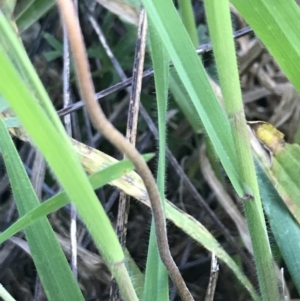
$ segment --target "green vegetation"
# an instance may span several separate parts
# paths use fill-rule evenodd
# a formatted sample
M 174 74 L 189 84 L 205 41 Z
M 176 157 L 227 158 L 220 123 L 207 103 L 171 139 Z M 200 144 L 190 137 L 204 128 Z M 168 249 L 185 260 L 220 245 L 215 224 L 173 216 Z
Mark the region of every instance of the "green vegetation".
M 72 202 L 84 225 L 82 229 L 90 239 L 85 251 L 100 255 L 108 269 L 100 273 L 113 275 L 123 300 L 175 300 L 173 284 L 182 300 L 214 300 L 214 289 L 205 297 L 208 281 L 213 282 L 206 265 L 200 265 L 206 285 L 199 285 L 199 267 L 195 274 L 190 268 L 177 270 L 175 263 L 182 268 L 190 251 L 190 260 L 210 262 L 200 245 L 222 261 L 216 292 L 221 300 L 236 299 L 241 293 L 245 300 L 280 301 L 285 297 L 284 283 L 278 276 L 278 266 L 282 258 L 292 280 L 288 280 L 291 295 L 300 293 L 300 270 L 295 255 L 298 251 L 300 211 L 299 197 L 300 147 L 296 142 L 300 119 L 293 116 L 300 111 L 300 80 L 299 9 L 293 0 L 256 0 L 246 3 L 242 0 L 205 0 L 203 4 L 206 14 L 205 19 L 199 21 L 196 3 L 179 0 L 177 8 L 171 0 L 97 1 L 104 6 L 96 12 L 104 34 L 119 62 L 111 58 L 110 52 L 96 41 L 94 33 L 86 36 L 86 28 L 82 28 L 88 49 L 83 48 L 80 32 L 76 32 L 77 14 L 71 8 L 65 15 L 62 3 L 72 3 L 66 0 L 57 2 L 70 39 L 70 81 L 72 98 L 82 97 L 93 124 L 100 134 L 92 127 L 86 111 L 80 110 L 71 116 L 75 137 L 81 137 L 89 146 L 69 137 L 57 113 L 62 101 L 61 62 L 67 46 L 53 28 L 46 30 L 47 18 L 59 18 L 55 1 L 33 0 L 28 1 L 2 1 L 0 6 L 0 149 L 19 217 L 1 231 L 0 242 L 4 243 L 14 235 L 23 230 L 40 281 L 48 300 L 83 300 L 97 296 L 89 280 L 74 277 L 56 234 L 58 225 L 51 217 L 61 211 L 63 223 L 69 227 L 70 219 L 60 210 Z M 153 155 L 140 156 L 134 149 L 104 118 L 95 101 L 94 90 L 103 90 L 126 78 L 126 72 L 132 72 L 133 52 L 141 3 L 147 13 L 149 34 L 146 40 L 145 68 L 153 67 L 154 81 L 141 92 L 141 113 L 147 122 L 139 121 L 138 134 L 146 133 L 148 125 L 156 139 L 157 147 L 147 137 L 146 151 L 156 152 L 154 180 L 145 162 L 153 168 Z M 152 209 L 151 228 L 148 212 L 132 201 L 133 213 L 129 217 L 127 248 L 120 243 L 114 229 L 115 205 L 109 211 L 107 202 L 101 203 L 99 197 L 106 199 L 109 190 L 96 191 L 108 183 Z M 40 203 L 35 184 L 31 183 L 23 164 L 30 165 L 32 160 L 24 160 L 19 143 L 39 149 L 50 169 L 40 185 L 53 185 L 57 181 L 62 190 L 51 197 L 43 195 L 44 202 Z M 128 115 L 121 102 L 122 93 L 108 94 L 104 108 L 105 113 L 121 120 L 113 123 L 122 133 Z M 46 50 L 28 49 L 25 36 L 35 25 L 40 29 L 39 36 L 47 46 Z M 213 48 L 213 57 L 196 55 L 195 48 L 204 37 L 203 25 L 207 29 Z M 253 28 L 253 35 L 235 42 L 233 38 L 234 29 L 246 24 Z M 95 28 L 89 8 L 79 1 L 79 16 Z M 223 207 L 239 231 L 240 237 L 230 235 L 231 221 L 224 226 Z M 168 164 L 178 172 L 186 187 L 173 181 L 173 173 L 168 170 Z M 135 82 L 127 90 L 132 98 L 140 93 L 138 86 Z M 4 300 L 11 300 L 15 293 L 8 288 L 2 292 Z M 146 117 L 155 107 L 157 121 L 152 124 Z M 259 87 L 262 97 L 249 96 L 258 84 L 268 88 Z M 115 147 L 129 159 L 116 161 Z M 133 122 L 128 119 L 127 129 L 136 135 Z M 272 122 L 287 134 L 287 138 L 267 122 Z M 149 236 L 145 245 L 138 228 Z M 104 137 L 111 143 L 103 142 L 99 152 L 97 143 Z M 42 63 L 33 59 L 35 53 L 43 58 Z M 266 121 L 247 123 L 248 119 L 262 119 Z M 275 87 L 283 81 L 287 84 L 280 90 Z M 234 198 L 241 202 L 243 217 Z M 231 272 L 232 278 L 222 275 L 223 271 Z M 176 233 L 168 220 L 181 230 Z M 192 202 L 193 198 L 202 202 L 201 206 Z M 17 137 L 15 145 L 9 134 Z M 279 105 L 273 98 L 281 96 Z M 144 220 L 142 226 L 137 223 L 139 218 Z M 259 37 L 267 52 L 258 42 Z M 83 67 L 87 61 L 91 68 Z

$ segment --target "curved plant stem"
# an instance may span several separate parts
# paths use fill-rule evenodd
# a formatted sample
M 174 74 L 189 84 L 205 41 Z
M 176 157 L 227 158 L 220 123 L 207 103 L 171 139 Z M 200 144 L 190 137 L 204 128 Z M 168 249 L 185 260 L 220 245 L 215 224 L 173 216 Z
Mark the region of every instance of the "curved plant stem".
M 66 25 L 69 36 L 70 45 L 72 50 L 78 82 L 81 94 L 92 121 L 96 129 L 102 133 L 107 139 L 130 159 L 135 166 L 137 171 L 143 180 L 148 192 L 151 203 L 152 212 L 155 223 L 155 229 L 159 251 L 162 261 L 166 267 L 172 280 L 176 286 L 180 295 L 183 300 L 193 300 L 171 255 L 168 243 L 163 211 L 158 190 L 153 176 L 146 163 L 142 158 L 134 146 L 117 130 L 114 127 L 107 119 L 97 102 L 95 96 L 95 92 L 91 77 L 87 56 L 79 23 L 71 0 L 57 0 L 61 15 Z

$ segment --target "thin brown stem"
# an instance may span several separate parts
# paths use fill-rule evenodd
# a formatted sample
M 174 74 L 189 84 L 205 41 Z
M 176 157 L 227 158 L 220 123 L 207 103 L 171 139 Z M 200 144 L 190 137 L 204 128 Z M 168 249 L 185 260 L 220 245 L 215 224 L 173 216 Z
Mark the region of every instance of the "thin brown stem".
M 61 15 L 66 25 L 69 36 L 69 39 L 73 55 L 78 82 L 81 94 L 84 100 L 92 121 L 96 129 L 101 132 L 109 141 L 121 151 L 132 161 L 135 166 L 137 171 L 143 180 L 149 195 L 155 226 L 158 247 L 162 262 L 164 263 L 172 280 L 176 286 L 180 295 L 183 300 L 193 300 L 193 299 L 185 284 L 181 275 L 171 255 L 168 243 L 164 216 L 159 194 L 154 178 L 146 163 L 135 148 L 107 119 L 99 105 L 95 97 L 95 92 L 90 71 L 85 47 L 78 19 L 75 12 L 73 4 L 71 0 L 56 0 L 60 9 Z
M 146 45 L 147 27 L 147 18 L 144 8 L 140 14 L 138 30 L 138 35 L 136 45 L 134 64 L 131 89 L 129 105 L 129 112 L 128 116 L 126 133 L 126 137 L 131 144 L 135 146 L 139 111 L 141 87 L 142 85 L 142 78 L 145 54 Z M 125 193 L 121 191 L 120 193 L 119 202 L 117 222 L 116 231 L 123 250 L 125 250 L 126 246 L 126 242 L 128 218 L 130 206 L 130 197 Z M 110 301 L 116 301 L 121 300 L 115 279 L 113 279 L 111 286 Z
M 209 282 L 206 294 L 205 301 L 213 301 L 218 277 L 219 271 L 219 267 L 214 251 L 212 254 L 211 264 L 211 268 Z

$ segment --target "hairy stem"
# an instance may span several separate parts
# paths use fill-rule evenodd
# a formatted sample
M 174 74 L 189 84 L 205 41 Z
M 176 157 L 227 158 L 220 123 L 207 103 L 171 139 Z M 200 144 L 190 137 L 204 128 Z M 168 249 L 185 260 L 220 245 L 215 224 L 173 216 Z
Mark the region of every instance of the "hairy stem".
M 143 180 L 149 195 L 153 216 L 155 223 L 155 229 L 159 251 L 162 261 L 166 267 L 172 280 L 176 286 L 180 295 L 183 300 L 193 300 L 193 299 L 185 284 L 181 275 L 171 255 L 168 243 L 166 229 L 161 201 L 155 180 L 146 163 L 135 148 L 108 120 L 99 106 L 95 97 L 95 92 L 90 71 L 85 47 L 79 23 L 71 0 L 56 0 L 69 35 L 69 39 L 75 64 L 75 69 L 81 94 L 92 121 L 96 129 L 104 135 L 109 141 L 129 158 L 135 166 L 137 171 Z

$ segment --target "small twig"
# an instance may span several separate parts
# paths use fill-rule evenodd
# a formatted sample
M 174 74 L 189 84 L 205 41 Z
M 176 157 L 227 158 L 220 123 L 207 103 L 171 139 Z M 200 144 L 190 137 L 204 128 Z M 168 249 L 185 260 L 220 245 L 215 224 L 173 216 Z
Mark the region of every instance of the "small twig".
M 130 103 L 129 104 L 129 114 L 127 122 L 127 126 L 126 137 L 134 146 L 136 142 L 136 137 L 138 118 L 140 100 L 140 96 L 142 84 L 142 78 L 144 63 L 146 44 L 146 40 L 147 30 L 148 26 L 146 13 L 144 9 L 141 10 L 140 17 L 138 33 L 138 37 L 136 45 L 133 74 L 132 79 Z
M 131 87 L 132 87 L 129 104 L 126 137 L 130 143 L 135 146 L 139 111 L 140 97 L 142 82 L 142 77 L 144 62 L 146 45 L 147 27 L 147 17 L 144 9 L 142 9 L 140 13 L 139 23 L 138 28 L 138 35 L 136 45 L 132 83 Z M 130 206 L 130 197 L 125 193 L 121 191 L 120 193 L 119 202 L 117 222 L 116 231 L 123 250 L 125 250 L 126 246 L 127 225 Z M 110 300 L 112 301 L 121 300 L 118 289 L 114 278 L 111 285 L 111 293 Z
M 215 290 L 219 272 L 219 266 L 214 251 L 212 254 L 211 264 L 211 268 L 209 281 L 208 288 L 206 294 L 205 301 L 213 301 L 214 297 Z
M 95 94 L 95 97 L 99 100 L 112 93 L 117 92 L 125 88 L 130 86 L 132 82 L 132 78 L 127 78 L 129 79 L 124 80 L 121 82 L 101 91 Z M 85 102 L 81 99 L 80 101 L 58 111 L 58 115 L 60 116 L 64 116 L 81 108 L 85 106 Z M 202 45 L 196 50 L 198 55 L 202 55 L 203 54 L 211 51 L 212 47 L 211 43 L 207 43 L 207 44 Z M 234 33 L 234 38 L 237 39 L 253 31 L 250 27 L 246 27 Z M 153 69 L 149 69 L 143 72 L 143 78 L 147 78 L 153 75 L 154 74 L 154 70 Z M 172 64 L 169 65 L 172 66 Z
M 146 163 L 136 149 L 132 145 L 107 119 L 99 105 L 95 97 L 95 93 L 90 71 L 85 47 L 77 16 L 75 12 L 73 3 L 69 0 L 56 0 L 60 9 L 61 15 L 67 27 L 71 47 L 75 64 L 75 68 L 82 97 L 84 100 L 92 121 L 97 130 L 103 133 L 106 138 L 129 158 L 135 166 L 137 171 L 143 180 L 149 195 L 153 217 L 155 222 L 155 228 L 158 247 L 161 259 L 169 273 L 172 280 L 176 286 L 180 295 L 183 300 L 193 300 L 171 255 L 168 243 L 166 228 L 162 206 L 159 193 L 153 176 Z

